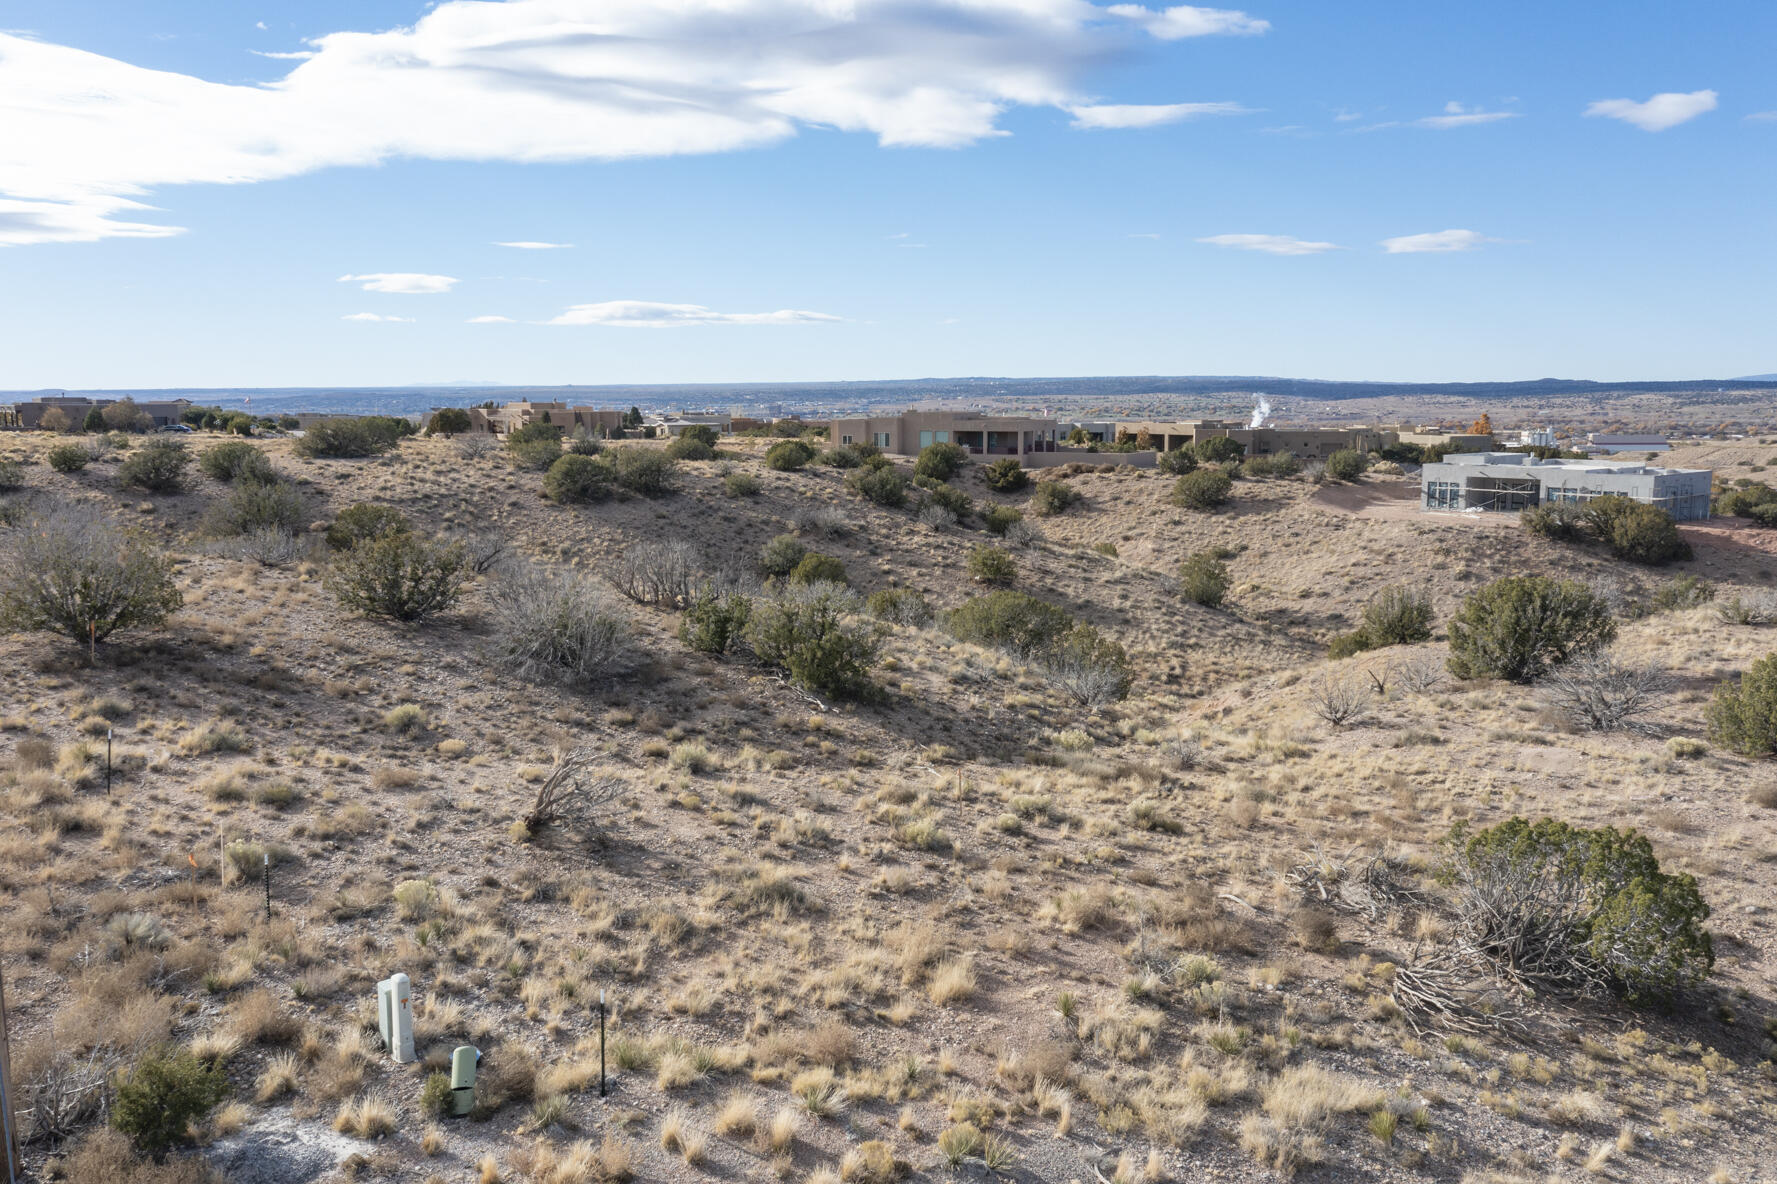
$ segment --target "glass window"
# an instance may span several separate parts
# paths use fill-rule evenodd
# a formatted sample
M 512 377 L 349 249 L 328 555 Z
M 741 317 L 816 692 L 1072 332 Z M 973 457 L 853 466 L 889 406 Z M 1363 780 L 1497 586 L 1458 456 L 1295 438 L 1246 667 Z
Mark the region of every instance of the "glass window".
M 920 445 L 921 449 L 925 448 L 933 443 L 933 432 L 929 430 L 922 430 L 919 435 Z
M 947 430 L 940 430 L 935 433 L 935 438 L 936 442 L 951 442 L 951 432 Z
M 842 445 L 850 445 L 853 441 L 853 437 L 850 435 L 842 435 L 841 440 Z

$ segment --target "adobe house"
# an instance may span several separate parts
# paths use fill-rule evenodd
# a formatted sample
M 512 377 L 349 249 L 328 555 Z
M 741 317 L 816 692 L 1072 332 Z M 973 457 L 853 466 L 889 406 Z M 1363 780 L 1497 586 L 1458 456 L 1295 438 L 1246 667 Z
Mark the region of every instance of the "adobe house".
M 1116 424 L 1117 436 L 1139 437 L 1145 431 L 1156 451 L 1165 452 L 1193 445 L 1207 439 L 1225 437 L 1240 443 L 1249 457 L 1288 453 L 1302 459 L 1323 459 L 1340 450 L 1374 451 L 1398 442 L 1394 431 L 1365 427 L 1341 429 L 1302 429 L 1248 426 L 1245 422 L 1217 420 L 1189 420 L 1168 422 L 1120 421 Z
M 933 443 L 955 443 L 972 455 L 995 457 L 1018 457 L 1055 452 L 1058 440 L 1058 425 L 1055 420 L 993 415 L 970 411 L 908 411 L 890 416 L 834 419 L 829 428 L 829 442 L 836 447 L 856 443 L 873 444 L 886 453 L 911 456 Z

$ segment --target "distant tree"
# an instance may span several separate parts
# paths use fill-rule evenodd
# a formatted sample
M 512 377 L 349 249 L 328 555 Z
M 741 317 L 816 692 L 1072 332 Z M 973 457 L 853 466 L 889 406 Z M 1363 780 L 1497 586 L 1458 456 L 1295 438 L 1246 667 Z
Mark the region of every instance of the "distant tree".
M 1028 475 L 1017 458 L 1009 457 L 991 462 L 986 466 L 984 474 L 988 487 L 995 492 L 1010 493 L 1022 490 L 1028 483 Z
M 1211 510 L 1225 503 L 1228 499 L 1232 490 L 1232 480 L 1226 473 L 1218 469 L 1202 469 L 1180 476 L 1174 486 L 1172 497 L 1174 504 L 1186 508 L 1198 510 Z
M 96 406 L 87 411 L 82 423 L 82 431 L 89 433 L 95 433 L 107 430 L 105 418 L 102 410 Z
M 1459 678 L 1496 678 L 1529 683 L 1552 666 L 1610 643 L 1617 631 L 1607 603 L 1579 581 L 1557 581 L 1543 576 L 1518 576 L 1499 579 L 1471 593 L 1451 622 L 1449 670 Z
M 149 425 L 149 418 L 132 398 L 127 396 L 102 408 L 101 416 L 105 430 L 131 432 L 143 430 Z
M 636 446 L 612 448 L 607 454 L 614 467 L 616 482 L 623 488 L 644 497 L 661 496 L 671 491 L 677 470 L 675 462 L 661 449 Z
M 1193 444 L 1193 451 L 1200 462 L 1209 463 L 1231 463 L 1243 459 L 1246 447 L 1231 437 L 1208 437 Z
M 68 413 L 61 406 L 52 406 L 43 413 L 39 421 L 40 430 L 48 432 L 61 434 L 70 431 L 72 426 L 72 421 Z
M 768 467 L 778 471 L 798 471 L 807 465 L 814 455 L 814 450 L 800 440 L 783 440 L 771 446 L 766 453 L 765 460 Z
M 846 481 L 847 487 L 859 495 L 879 505 L 892 508 L 904 507 L 908 500 L 906 481 L 893 467 L 863 467 L 850 473 Z
M 1189 448 L 1181 447 L 1163 452 L 1156 457 L 1156 467 L 1160 472 L 1172 475 L 1183 475 L 1197 469 L 1197 458 Z
M 1366 454 L 1354 449 L 1342 449 L 1332 453 L 1327 459 L 1325 470 L 1328 477 L 1339 481 L 1350 482 L 1360 480 L 1368 465 Z
M 1472 424 L 1469 430 L 1469 434 L 1476 435 L 1491 435 L 1493 431 L 1489 413 L 1483 412 L 1481 416 Z
M 624 416 L 623 423 L 624 428 L 639 428 L 643 422 L 643 415 L 639 408 L 633 405 Z
M 153 441 L 136 450 L 118 467 L 117 478 L 121 485 L 141 489 L 148 492 L 165 494 L 179 492 L 183 487 L 184 470 L 192 458 L 182 442 L 162 438 Z
M 574 453 L 565 453 L 553 460 L 543 480 L 543 489 L 546 496 L 560 504 L 582 504 L 606 499 L 613 492 L 616 476 L 610 463 L 600 458 Z
M 433 415 L 427 427 L 427 433 L 442 435 L 447 438 L 470 431 L 473 423 L 466 409 L 447 407 L 438 410 Z
M 930 478 L 940 481 L 947 481 L 962 469 L 967 460 L 967 455 L 959 445 L 947 442 L 937 442 L 923 448 L 916 459 L 914 469 L 915 476 Z
M 304 458 L 348 459 L 379 455 L 396 447 L 403 435 L 409 434 L 411 427 L 406 420 L 394 420 L 390 417 L 333 417 L 313 422 L 292 446 L 292 451 Z

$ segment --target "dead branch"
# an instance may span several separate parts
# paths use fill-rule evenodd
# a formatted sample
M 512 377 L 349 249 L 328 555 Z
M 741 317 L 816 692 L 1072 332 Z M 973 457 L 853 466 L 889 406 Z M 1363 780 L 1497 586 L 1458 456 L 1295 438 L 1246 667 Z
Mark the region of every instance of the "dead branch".
M 603 760 L 603 755 L 595 748 L 587 746 L 564 752 L 558 751 L 556 762 L 549 776 L 539 788 L 532 810 L 525 820 L 525 827 L 533 832 L 566 818 L 570 811 L 580 812 L 606 805 L 620 797 L 628 788 L 626 782 L 616 776 L 592 774 L 593 766 Z

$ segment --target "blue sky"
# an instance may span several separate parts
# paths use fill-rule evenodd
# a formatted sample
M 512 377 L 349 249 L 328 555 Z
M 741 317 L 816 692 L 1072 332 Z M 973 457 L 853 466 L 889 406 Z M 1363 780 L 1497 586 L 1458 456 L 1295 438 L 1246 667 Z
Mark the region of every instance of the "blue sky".
M 1777 5 L 1273 4 L 1234 10 L 1040 0 L 537 0 L 429 5 L 389 0 L 7 0 L 0 43 L 1 388 L 803 380 L 969 375 L 1218 373 L 1412 381 L 1729 376 L 1777 369 L 1774 191 L 1777 187 Z

